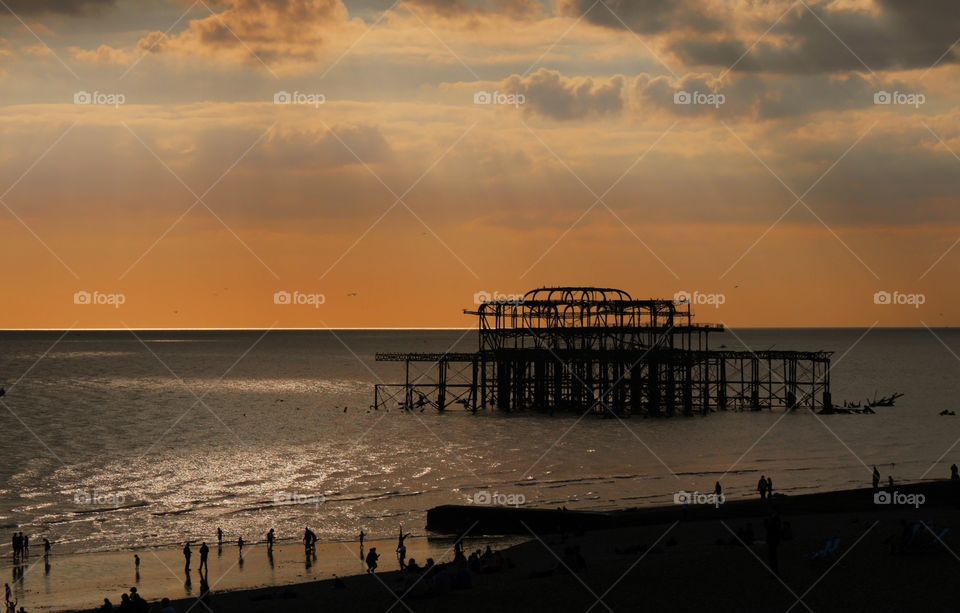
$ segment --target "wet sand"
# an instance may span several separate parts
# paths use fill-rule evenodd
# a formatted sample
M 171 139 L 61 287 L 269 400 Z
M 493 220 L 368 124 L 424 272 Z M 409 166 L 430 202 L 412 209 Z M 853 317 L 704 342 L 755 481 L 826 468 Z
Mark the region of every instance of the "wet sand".
M 682 512 L 674 508 L 672 521 L 592 530 L 576 535 L 541 534 L 505 551 L 511 567 L 494 573 L 471 573 L 471 587 L 457 591 L 432 578 L 394 572 L 346 577 L 344 589 L 335 589 L 331 581 L 316 581 L 290 586 L 228 592 L 211 567 L 211 609 L 219 613 L 284 611 L 349 610 L 355 613 L 396 610 L 426 613 L 437 611 L 561 611 L 694 610 L 701 607 L 720 612 L 783 611 L 847 612 L 921 610 L 935 612 L 956 610 L 955 576 L 960 569 L 960 559 L 955 555 L 960 513 L 954 500 L 941 494 L 957 489 L 929 483 L 930 498 L 918 508 L 907 505 L 874 505 L 870 489 L 824 495 L 815 499 L 818 511 L 800 496 L 780 507 L 793 535 L 779 547 L 780 577 L 769 571 L 763 524 L 768 504 L 743 504 L 733 516 L 711 518 L 709 514 L 681 517 Z M 902 521 L 923 523 L 905 551 L 895 553 L 901 541 Z M 836 554 L 825 559 L 812 558 L 832 536 L 841 539 Z M 578 547 L 587 566 L 575 569 L 563 552 L 570 546 Z M 758 540 L 749 546 L 738 540 L 734 534 L 750 523 Z M 204 610 L 193 598 L 175 602 L 176 611 Z M 941 543 L 934 535 L 947 526 L 953 530 Z M 143 591 L 151 601 L 160 595 Z M 791 504 L 801 511 L 791 513 Z
M 4 582 L 11 585 L 16 600 L 30 612 L 76 610 L 97 606 L 106 596 L 118 605 L 121 593 L 136 585 L 139 592 L 152 601 L 162 598 L 183 599 L 200 594 L 199 560 L 199 543 L 194 543 L 189 585 L 185 582 L 184 559 L 179 548 L 136 550 L 120 553 L 86 553 L 58 556 L 55 549 L 47 569 L 42 555 L 36 553 L 39 547 L 33 547 L 34 552 L 22 567 L 24 571 L 22 580 L 16 580 L 10 558 L 5 558 L 0 566 Z M 264 587 L 276 587 L 362 573 L 365 567 L 359 557 L 359 542 L 318 543 L 316 560 L 307 561 L 301 542 L 283 541 L 274 546 L 272 564 L 265 544 L 245 545 L 242 565 L 235 543 L 225 543 L 219 551 L 214 537 L 208 544 L 210 549 L 208 581 L 216 592 Z M 412 537 L 407 540 L 408 556 L 424 562 L 428 556 L 438 560 L 447 554 L 451 557 L 454 539 L 445 537 Z M 386 570 L 397 569 L 395 539 L 365 539 L 365 548 L 376 547 L 381 554 L 381 567 Z M 477 547 L 492 542 L 499 544 L 516 543 L 523 539 L 508 539 L 473 539 Z M 142 558 L 139 582 L 135 574 L 134 553 Z

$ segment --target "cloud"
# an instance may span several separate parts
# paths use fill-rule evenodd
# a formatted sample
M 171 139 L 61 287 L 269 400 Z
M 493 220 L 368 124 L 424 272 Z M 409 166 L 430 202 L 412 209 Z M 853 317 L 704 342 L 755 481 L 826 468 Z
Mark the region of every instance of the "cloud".
M 562 14 L 576 18 L 583 15 L 585 20 L 596 25 L 617 29 L 628 29 L 641 34 L 648 34 L 685 29 L 701 32 L 716 30 L 722 22 L 711 14 L 704 2 L 697 2 L 693 0 L 608 0 L 598 3 L 594 0 L 559 0 L 558 7 Z
M 90 50 L 72 46 L 69 50 L 72 57 L 79 61 L 92 64 L 117 65 L 128 65 L 135 59 L 134 54 L 126 50 L 115 48 L 105 44 L 101 44 L 96 50 Z
M 251 63 L 263 62 L 271 66 L 316 61 L 328 46 L 330 39 L 348 29 L 348 13 L 341 0 L 222 0 L 212 5 L 223 10 L 213 15 L 190 21 L 186 30 L 169 37 L 158 30 L 141 39 L 138 45 L 140 49 L 154 53 L 174 53 L 222 58 Z
M 834 75 L 817 74 L 809 75 L 764 75 L 752 74 L 731 76 L 721 80 L 707 73 L 691 73 L 678 79 L 644 74 L 633 79 L 629 92 L 630 105 L 636 115 L 643 116 L 656 109 L 679 117 L 700 116 L 722 118 L 736 117 L 757 120 L 780 120 L 812 115 L 821 112 L 840 112 L 874 107 L 874 93 L 881 90 L 892 91 L 913 91 L 901 81 L 869 79 L 858 74 Z M 723 96 L 719 104 L 696 103 L 678 104 L 675 97 L 679 94 L 686 94 L 683 101 L 689 101 L 692 96 L 713 94 Z
M 449 17 L 471 15 L 483 13 L 492 13 L 504 15 L 515 18 L 530 18 L 543 13 L 543 6 L 539 0 L 409 0 L 409 4 L 425 8 L 444 16 Z
M 115 4 L 115 0 L 6 0 L 5 4 L 14 13 L 18 15 L 35 15 L 49 13 L 72 15 L 84 15 L 93 14 L 107 7 L 111 7 Z M 0 11 L 0 17 L 12 17 L 7 10 Z
M 678 36 L 669 42 L 669 49 L 688 65 L 728 67 L 742 57 L 735 70 L 786 73 L 813 73 L 832 72 L 926 68 L 932 66 L 942 57 L 942 62 L 953 63 L 959 59 L 955 51 L 948 52 L 960 31 L 960 14 L 951 0 L 932 0 L 914 3 L 901 0 L 876 0 L 871 7 L 851 8 L 827 1 L 795 5 L 762 40 L 753 46 L 758 36 L 770 26 L 760 22 L 739 32 L 723 32 L 706 39 Z
M 589 77 L 569 78 L 554 70 L 542 69 L 528 76 L 513 75 L 502 82 L 502 90 L 514 94 L 521 94 L 526 98 L 525 106 L 527 110 L 553 119 L 564 120 L 579 119 L 591 116 L 616 114 L 622 111 L 624 104 L 623 93 L 624 79 L 621 75 L 608 78 L 595 78 Z

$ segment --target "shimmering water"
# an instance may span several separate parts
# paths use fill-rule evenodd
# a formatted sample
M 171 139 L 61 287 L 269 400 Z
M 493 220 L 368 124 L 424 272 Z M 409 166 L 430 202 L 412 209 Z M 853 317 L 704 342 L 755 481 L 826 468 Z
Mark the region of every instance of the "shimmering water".
M 209 537 L 218 525 L 253 542 L 273 526 L 281 536 L 296 537 L 309 522 L 324 541 L 353 538 L 361 526 L 371 535 L 391 535 L 400 522 L 422 531 L 426 509 L 443 503 L 467 503 L 478 490 L 523 496 L 528 505 L 606 508 L 665 503 L 677 489 L 710 489 L 722 473 L 728 495 L 749 495 L 760 472 L 773 476 L 777 489 L 787 493 L 850 487 L 869 482 L 868 464 L 902 481 L 947 476 L 949 463 L 960 461 L 960 447 L 940 458 L 960 436 L 960 419 L 936 415 L 943 408 L 960 409 L 960 362 L 940 341 L 960 356 L 960 332 L 945 330 L 872 330 L 858 342 L 864 330 L 744 330 L 735 332 L 749 347 L 836 350 L 833 384 L 836 402 L 898 391 L 908 394 L 894 407 L 870 416 L 815 416 L 805 412 L 724 413 L 697 418 L 604 420 L 594 418 L 415 413 L 369 410 L 376 380 L 399 381 L 401 366 L 374 362 L 376 351 L 474 349 L 477 337 L 457 331 L 229 332 L 78 333 L 0 333 L 0 379 L 9 391 L 0 410 L 4 460 L 0 464 L 0 525 L 8 535 L 16 529 L 52 539 L 60 551 L 115 551 Z M 732 348 L 740 344 L 731 333 L 716 339 Z M 9 538 L 3 538 L 0 553 L 9 554 Z

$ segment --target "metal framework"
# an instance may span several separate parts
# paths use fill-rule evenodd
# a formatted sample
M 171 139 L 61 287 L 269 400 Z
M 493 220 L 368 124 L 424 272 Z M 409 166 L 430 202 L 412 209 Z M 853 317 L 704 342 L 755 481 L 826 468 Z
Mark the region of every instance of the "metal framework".
M 819 408 L 832 406 L 830 391 L 830 352 L 711 350 L 710 334 L 724 331 L 723 325 L 695 323 L 689 304 L 678 304 L 670 300 L 636 300 L 624 291 L 610 288 L 564 287 L 534 289 L 520 299 L 485 302 L 465 313 L 478 318 L 479 347 L 476 353 L 377 353 L 377 361 L 405 362 L 405 382 L 375 386 L 375 408 L 394 403 L 409 410 L 430 406 L 442 412 L 457 404 L 473 412 L 490 406 L 505 411 L 591 411 L 599 414 L 668 416 L 680 413 L 689 415 L 727 409 Z

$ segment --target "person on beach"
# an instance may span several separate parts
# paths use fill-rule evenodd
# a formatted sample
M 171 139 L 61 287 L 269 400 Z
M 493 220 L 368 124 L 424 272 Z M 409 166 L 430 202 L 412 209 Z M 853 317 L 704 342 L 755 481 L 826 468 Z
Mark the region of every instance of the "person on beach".
M 12 592 L 9 584 L 5 584 L 5 604 L 9 604 L 11 602 Z
M 218 546 L 222 547 L 223 539 L 224 534 L 221 527 L 217 527 L 217 532 Z
M 772 478 L 768 477 L 766 480 L 767 488 L 767 492 L 768 496 L 772 498 L 773 494 L 773 485 Z
M 779 578 L 778 553 L 778 549 L 781 539 L 782 525 L 780 515 L 775 511 L 765 520 L 764 524 L 766 532 L 766 538 L 768 553 L 768 563 L 771 571 Z
M 372 547 L 369 551 L 366 557 L 367 573 L 371 574 L 375 573 L 376 569 L 378 565 L 379 554 L 377 552 L 375 547 Z
M 879 471 L 875 465 L 873 471 L 872 482 L 874 491 L 878 491 L 880 483 L 880 475 Z
M 366 535 L 362 528 L 359 533 L 360 553 L 360 559 L 363 560 L 364 558 L 364 540 Z
M 45 557 L 49 557 L 50 553 L 51 553 L 52 545 L 50 541 L 46 538 L 43 539 L 44 547 L 44 555 Z
M 185 565 L 184 569 L 186 573 L 189 573 L 192 554 L 192 551 L 190 547 L 189 540 L 185 545 L 183 549 L 183 555 L 185 559 Z
M 200 557 L 199 571 L 202 576 L 205 570 L 208 574 L 209 570 L 208 564 L 209 548 L 204 541 L 199 549 Z
M 399 532 L 398 543 L 396 551 L 398 559 L 400 570 L 404 570 L 406 567 L 406 552 L 405 539 L 409 537 L 410 533 L 404 534 L 401 524 Z
M 135 572 L 135 578 L 139 583 L 140 577 L 140 570 L 141 560 L 138 554 L 134 554 Z
M 714 491 L 715 495 L 718 500 L 721 499 L 722 495 L 722 487 L 719 481 L 715 482 L 715 487 Z
M 112 602 L 108 598 L 104 598 L 103 604 L 98 610 L 98 612 L 105 613 L 111 613 L 114 609 Z
M 949 478 L 953 481 L 960 481 L 960 471 L 958 471 L 958 467 L 956 464 L 952 464 L 950 468 L 951 472 L 951 477 Z
M 757 489 L 760 495 L 761 500 L 765 500 L 767 495 L 767 484 L 765 476 L 762 474 L 758 482 Z
M 240 536 L 237 541 L 240 559 L 242 559 L 243 555 L 243 551 L 244 541 L 242 536 Z
M 268 547 L 268 552 L 272 552 L 273 547 L 275 542 L 275 531 L 272 527 L 268 532 L 266 536 Z

